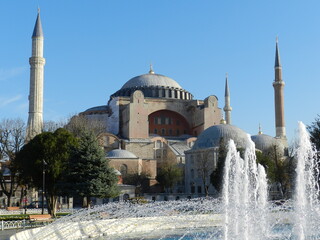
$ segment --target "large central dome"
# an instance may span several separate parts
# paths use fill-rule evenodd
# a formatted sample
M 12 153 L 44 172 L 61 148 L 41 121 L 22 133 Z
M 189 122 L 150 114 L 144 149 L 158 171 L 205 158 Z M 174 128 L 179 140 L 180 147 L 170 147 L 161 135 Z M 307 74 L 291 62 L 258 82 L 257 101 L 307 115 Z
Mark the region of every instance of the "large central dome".
M 142 74 L 144 75 L 137 76 L 131 79 L 124 84 L 121 89 L 125 89 L 139 87 L 144 87 L 149 86 L 147 87 L 156 86 L 165 87 L 181 89 L 183 88 L 174 80 L 166 76 L 158 74 Z
M 150 73 L 137 76 L 132 78 L 123 85 L 121 89 L 114 93 L 111 97 L 116 97 L 121 96 L 126 97 L 130 97 L 133 92 L 137 90 L 141 90 L 145 97 L 160 98 L 170 98 L 187 100 L 191 100 L 194 96 L 185 90 L 173 79 L 163 75 L 159 74 L 155 74 L 151 68 L 149 72 Z

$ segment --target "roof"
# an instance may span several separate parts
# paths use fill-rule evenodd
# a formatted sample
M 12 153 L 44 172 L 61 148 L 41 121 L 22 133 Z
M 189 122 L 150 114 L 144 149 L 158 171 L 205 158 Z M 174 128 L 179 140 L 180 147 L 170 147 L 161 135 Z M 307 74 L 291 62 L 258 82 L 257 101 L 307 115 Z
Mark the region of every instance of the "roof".
M 259 135 L 255 135 L 251 136 L 252 141 L 256 144 L 255 145 L 256 149 L 258 149 L 262 151 L 267 151 L 271 149 L 269 148 L 276 146 L 281 149 L 280 150 L 281 152 L 284 148 L 283 144 L 275 138 L 271 136 L 264 134 L 257 134 Z
M 179 156 L 183 156 L 186 154 L 183 152 L 190 150 L 190 148 L 187 144 L 186 141 L 168 141 L 169 145 L 169 147 L 175 154 L 175 155 Z
M 139 158 L 132 153 L 126 150 L 120 149 L 116 149 L 109 151 L 106 156 L 109 159 L 136 159 Z
M 90 108 L 84 111 L 84 112 L 99 111 L 108 111 L 108 106 L 106 105 L 101 105 L 103 106 L 98 106 Z
M 155 86 L 159 86 L 182 89 L 182 87 L 174 80 L 166 76 L 160 74 L 156 74 L 150 73 L 149 74 L 145 74 L 138 76 L 135 77 L 131 79 L 124 84 L 121 89 L 125 89 L 138 87 Z
M 121 176 L 121 172 L 116 169 L 113 169 L 113 172 L 116 174 L 114 175 Z
M 38 13 L 34 29 L 32 36 L 33 37 L 43 37 L 43 33 L 41 21 L 40 17 L 40 13 Z
M 129 138 L 131 139 L 127 139 L 123 140 L 123 141 L 131 143 L 148 143 L 153 142 L 148 138 Z
M 235 143 L 237 148 L 245 148 L 249 143 L 249 138 L 248 134 L 239 128 L 235 126 L 227 124 L 221 124 L 219 125 L 215 125 L 208 128 L 200 134 L 194 145 L 191 150 L 195 150 L 202 149 L 213 147 L 219 147 L 221 139 L 223 139 L 225 143 L 225 144 L 231 139 L 233 139 Z

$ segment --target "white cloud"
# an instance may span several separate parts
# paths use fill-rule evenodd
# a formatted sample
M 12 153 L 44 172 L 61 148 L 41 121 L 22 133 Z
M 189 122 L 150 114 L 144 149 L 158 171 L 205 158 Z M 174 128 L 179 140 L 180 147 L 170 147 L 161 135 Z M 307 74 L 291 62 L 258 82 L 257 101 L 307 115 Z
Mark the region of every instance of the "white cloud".
M 8 98 L 0 98 L 0 107 L 4 107 L 21 99 L 22 97 L 22 95 L 21 94 Z
M 17 76 L 21 74 L 27 70 L 27 67 L 23 66 L 24 67 L 17 67 L 9 69 L 0 69 L 0 81 L 4 81 L 12 78 Z

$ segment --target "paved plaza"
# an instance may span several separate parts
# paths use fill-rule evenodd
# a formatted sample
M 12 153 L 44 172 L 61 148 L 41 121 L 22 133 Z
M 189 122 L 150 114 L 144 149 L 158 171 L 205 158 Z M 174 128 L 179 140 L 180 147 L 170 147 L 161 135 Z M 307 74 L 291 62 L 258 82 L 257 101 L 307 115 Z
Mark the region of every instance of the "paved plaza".
M 11 236 L 18 232 L 25 230 L 26 229 L 10 229 L 8 230 L 0 231 L 0 239 L 3 240 L 8 240 L 10 239 L 10 235 Z

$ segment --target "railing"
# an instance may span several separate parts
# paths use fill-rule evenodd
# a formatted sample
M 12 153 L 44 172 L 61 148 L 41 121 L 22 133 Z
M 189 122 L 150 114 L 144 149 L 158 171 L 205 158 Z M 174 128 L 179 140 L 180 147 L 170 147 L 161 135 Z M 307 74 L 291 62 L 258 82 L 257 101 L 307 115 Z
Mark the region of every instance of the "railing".
M 0 220 L 0 231 L 10 229 L 27 228 L 31 228 L 43 226 L 48 224 L 52 222 L 50 221 L 41 221 L 37 222 L 28 220 L 18 220 L 6 221 L 2 220 L 1 222 Z M 22 214 L 24 214 L 26 209 L 22 209 L 10 211 L 4 209 L 0 209 L 0 215 Z M 41 214 L 41 208 L 39 209 L 27 209 L 27 214 Z M 75 209 L 60 209 L 56 212 L 72 213 Z M 45 213 L 47 213 L 47 211 L 45 208 Z
M 36 227 L 43 226 L 48 224 L 48 222 L 41 222 L 35 223 L 28 220 L 24 220 L 10 221 L 3 221 L 3 219 L 0 223 L 0 229 L 1 231 L 9 229 L 27 228 L 31 228 Z
M 4 215 L 21 214 L 41 214 L 42 209 L 40 208 L 35 208 L 29 209 L 29 207 L 26 211 L 24 210 L 26 209 L 22 208 L 18 210 L 13 210 L 9 211 L 5 209 L 0 209 L 0 215 Z M 60 209 L 55 212 L 59 213 L 61 212 L 64 213 L 72 213 L 76 210 L 75 209 L 70 209 L 72 208 L 68 209 Z M 45 207 L 44 212 L 45 213 L 47 214 L 47 210 Z

